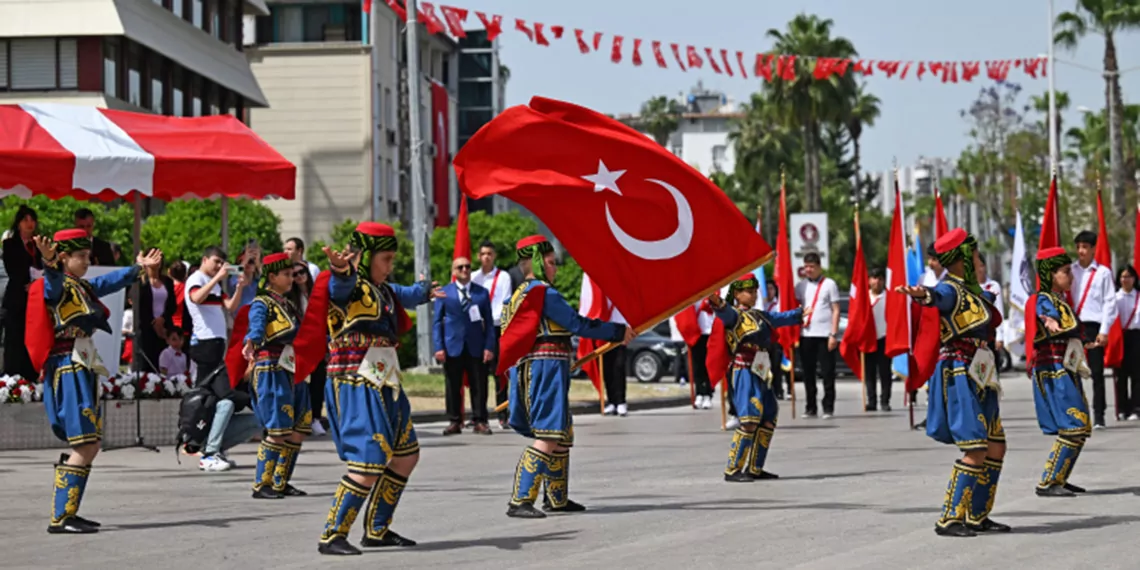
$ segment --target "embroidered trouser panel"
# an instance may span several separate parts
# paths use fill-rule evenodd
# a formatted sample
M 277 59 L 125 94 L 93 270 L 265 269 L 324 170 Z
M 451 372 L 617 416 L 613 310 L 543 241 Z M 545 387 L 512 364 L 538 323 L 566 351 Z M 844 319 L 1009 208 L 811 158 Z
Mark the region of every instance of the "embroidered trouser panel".
M 971 506 L 976 485 L 984 470 L 984 466 L 972 466 L 958 459 L 954 465 L 947 487 L 942 515 L 936 525 L 943 527 L 955 522 L 965 523 L 967 519 L 967 514 Z
M 63 464 L 55 465 L 54 492 L 52 515 L 50 526 L 60 526 L 69 518 L 77 514 L 91 469 L 90 466 L 75 466 Z
M 376 539 L 382 538 L 389 529 L 394 512 L 407 483 L 407 479 L 387 469 L 373 487 L 369 500 L 364 522 L 366 537 Z
M 547 472 L 552 458 L 548 455 L 533 447 L 528 447 L 524 449 L 518 462 L 510 504 L 515 505 L 524 504 L 532 504 L 537 500 L 542 483 Z
M 561 452 L 556 452 L 550 455 L 550 460 L 547 464 L 544 476 L 546 480 L 546 497 L 553 508 L 561 508 L 566 506 L 568 501 L 569 450 Z
M 267 440 L 262 440 L 258 450 L 254 484 L 252 488 L 256 491 L 266 487 L 274 487 L 274 477 L 279 461 L 283 458 L 286 451 L 282 445 L 270 442 Z
M 1055 441 L 1045 465 L 1039 487 L 1044 488 L 1056 485 L 1064 485 L 1068 478 L 1083 446 L 1084 442 L 1083 438 L 1074 438 L 1066 436 L 1059 436 Z
M 747 432 L 742 427 L 734 430 L 733 438 L 729 450 L 728 461 L 725 472 L 726 475 L 731 475 L 739 472 L 747 467 L 749 454 L 753 445 L 755 434 Z
M 762 427 L 758 427 L 753 438 L 753 443 L 751 447 L 751 459 L 748 472 L 752 475 L 761 475 L 769 449 L 772 437 L 774 434 L 774 428 Z
M 297 457 L 301 448 L 301 443 L 289 442 L 287 441 L 282 444 L 279 458 L 275 469 L 273 473 L 272 481 L 273 489 L 278 492 L 283 492 L 286 488 L 290 481 L 297 462 Z
M 341 480 L 335 493 L 333 501 L 320 539 L 322 543 L 327 543 L 337 538 L 347 538 L 351 528 L 368 497 L 370 490 L 357 483 L 346 475 Z
M 987 457 L 984 462 L 982 472 L 978 477 L 977 483 L 973 491 L 971 504 L 967 518 L 967 522 L 974 524 L 981 524 L 989 515 L 993 508 L 1002 467 L 1004 461 Z

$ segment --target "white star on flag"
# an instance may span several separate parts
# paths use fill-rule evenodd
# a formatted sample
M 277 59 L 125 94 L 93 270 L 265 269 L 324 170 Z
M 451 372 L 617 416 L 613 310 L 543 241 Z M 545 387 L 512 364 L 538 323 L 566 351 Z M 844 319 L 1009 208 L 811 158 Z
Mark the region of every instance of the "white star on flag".
M 617 181 L 621 176 L 625 174 L 626 170 L 609 170 L 602 160 L 599 160 L 599 164 L 597 174 L 581 176 L 581 178 L 590 182 L 594 183 L 594 191 L 599 192 L 607 190 L 612 190 L 615 194 L 623 195 L 617 185 Z

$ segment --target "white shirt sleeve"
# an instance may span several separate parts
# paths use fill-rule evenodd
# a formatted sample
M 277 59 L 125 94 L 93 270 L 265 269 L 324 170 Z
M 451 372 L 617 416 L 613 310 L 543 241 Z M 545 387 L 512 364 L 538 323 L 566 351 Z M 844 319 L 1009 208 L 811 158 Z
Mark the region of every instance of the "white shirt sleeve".
M 1115 303 L 1116 293 L 1115 286 L 1110 276 L 1110 271 L 1097 272 L 1104 275 L 1101 285 L 1102 297 L 1102 317 L 1101 321 L 1100 334 L 1107 335 L 1113 323 L 1116 321 L 1118 314 L 1117 304 Z
M 165 374 L 167 370 L 172 369 L 173 351 L 169 348 L 162 350 L 159 359 L 159 368 L 161 372 Z

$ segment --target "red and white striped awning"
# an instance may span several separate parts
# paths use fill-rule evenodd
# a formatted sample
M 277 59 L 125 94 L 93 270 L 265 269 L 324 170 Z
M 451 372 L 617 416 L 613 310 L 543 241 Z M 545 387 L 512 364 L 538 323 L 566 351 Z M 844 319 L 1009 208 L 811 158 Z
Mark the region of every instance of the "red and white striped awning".
M 0 194 L 66 196 L 87 199 L 94 197 L 105 200 L 139 195 L 168 201 L 188 197 L 295 198 L 296 168 L 235 117 L 226 115 L 197 118 L 180 118 L 69 105 L 46 104 L 0 105 Z

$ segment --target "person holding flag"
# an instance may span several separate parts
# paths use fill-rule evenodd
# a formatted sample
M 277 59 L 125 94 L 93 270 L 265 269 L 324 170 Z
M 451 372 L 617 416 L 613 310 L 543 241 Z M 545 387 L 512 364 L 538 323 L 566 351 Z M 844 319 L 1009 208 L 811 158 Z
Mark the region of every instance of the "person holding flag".
M 349 246 L 341 252 L 324 247 L 331 269 L 319 275 L 294 344 L 296 357 L 295 375 L 306 378 L 327 355 L 329 380 L 326 386 L 329 428 L 341 460 L 347 464 L 347 473 L 338 484 L 317 551 L 329 555 L 358 555 L 362 552 L 347 541 L 349 532 L 362 508 L 365 514 L 365 535 L 360 544 L 365 547 L 411 547 L 417 543 L 392 531 L 389 525 L 409 477 L 418 462 L 419 448 L 407 395 L 401 390 L 398 361 L 395 350 L 399 336 L 413 327 L 404 307 L 414 307 L 444 296 L 437 283 L 423 279 L 411 287 L 389 283 L 397 249 L 397 237 L 392 226 L 374 222 L 360 222 L 350 238 Z
M 1116 335 L 1110 334 L 1109 342 L 1110 346 L 1106 348 L 1106 355 L 1110 352 L 1114 352 L 1118 361 L 1114 373 L 1119 408 L 1117 420 L 1140 421 L 1140 351 L 1140 319 L 1137 314 L 1140 310 L 1140 289 L 1137 288 L 1139 277 L 1136 269 L 1131 265 L 1126 265 L 1118 271 L 1116 300 L 1118 316 L 1114 329 L 1120 332 Z M 1114 360 L 1107 356 L 1105 360 Z
M 252 367 L 251 393 L 254 412 L 266 433 L 258 450 L 252 496 L 256 499 L 279 499 L 289 496 L 304 496 L 308 494 L 289 484 L 303 440 L 312 432 L 312 415 L 308 385 L 304 378 L 295 382 L 292 343 L 299 328 L 301 316 L 300 309 L 286 296 L 293 284 L 293 263 L 285 253 L 274 253 L 262 259 L 263 277 L 257 294 L 252 302 L 241 309 L 235 319 L 227 361 L 228 373 L 232 387 L 236 387 L 246 375 L 247 367 Z
M 771 361 L 767 350 L 777 328 L 801 324 L 811 311 L 797 308 L 790 311 L 771 313 L 754 308 L 759 299 L 757 278 L 749 272 L 730 285 L 728 302 L 717 293 L 713 293 L 708 299 L 718 318 L 724 325 L 725 337 L 732 360 L 728 375 L 740 424 L 734 432 L 725 473 L 725 482 L 750 482 L 757 479 L 775 479 L 779 477 L 763 469 L 777 421 L 779 405 L 772 388 Z
M 103 429 L 101 391 L 98 376 L 111 376 L 100 360 L 91 337 L 100 330 L 110 333 L 109 311 L 98 299 L 127 288 L 145 268 L 161 264 L 161 251 L 139 252 L 134 265 L 90 280 L 82 279 L 89 269 L 92 238 L 85 229 L 69 229 L 56 232 L 52 239 L 35 235 L 32 240 L 43 260 L 44 276 L 30 283 L 27 299 L 25 342 L 32 366 L 43 381 L 43 402 L 53 434 L 70 447 L 71 453 L 62 453 L 55 467 L 51 516 L 47 532 L 51 534 L 86 534 L 99 532 L 101 524 L 77 515 L 95 459 L 101 448 Z
M 1082 326 L 1066 298 L 1075 281 L 1070 258 L 1063 248 L 1055 247 L 1039 250 L 1036 257 L 1039 291 L 1028 299 L 1026 317 L 1027 363 L 1034 386 L 1034 400 L 1039 425 L 1044 434 L 1057 436 L 1036 489 L 1036 495 L 1048 497 L 1072 496 L 1085 490 L 1068 482 L 1068 478 L 1091 431 L 1088 406 L 1081 380 L 1091 375 L 1082 338 Z
M 1082 325 L 1093 389 L 1093 430 L 1106 428 L 1105 417 L 1107 407 L 1104 371 L 1106 346 L 1109 332 L 1117 316 L 1113 278 L 1110 268 L 1100 264 L 1096 258 L 1098 235 L 1090 231 L 1080 231 L 1076 237 L 1077 260 L 1072 265 L 1073 285 L 1067 299 Z
M 568 498 L 569 449 L 573 444 L 572 418 L 569 407 L 571 335 L 613 342 L 627 343 L 636 336 L 631 327 L 581 317 L 552 285 L 557 269 L 553 245 L 542 235 L 521 239 L 516 246 L 520 269 L 525 278 L 514 292 L 502 315 L 500 373 L 510 368 L 509 424 L 518 434 L 535 440 L 534 444 L 525 448 L 517 464 L 507 516 L 533 519 L 547 516 L 533 506 L 545 482 L 544 509 L 553 512 L 582 512 L 586 508 Z
M 954 464 L 941 514 L 934 531 L 940 536 L 969 537 L 981 532 L 1008 532 L 1011 527 L 991 520 L 988 515 L 993 506 L 1005 452 L 1005 436 L 1000 416 L 999 403 L 1000 388 L 992 347 L 1001 317 L 977 281 L 978 252 L 976 238 L 957 227 L 935 241 L 934 249 L 941 265 L 947 269 L 948 275 L 935 286 L 908 286 L 897 289 L 927 307 L 936 307 L 940 316 L 941 343 L 937 356 L 915 353 L 915 361 L 938 358 L 930 380 L 930 402 L 927 418 L 927 435 L 941 443 L 957 445 L 965 456 Z M 929 330 L 918 334 L 935 334 Z

